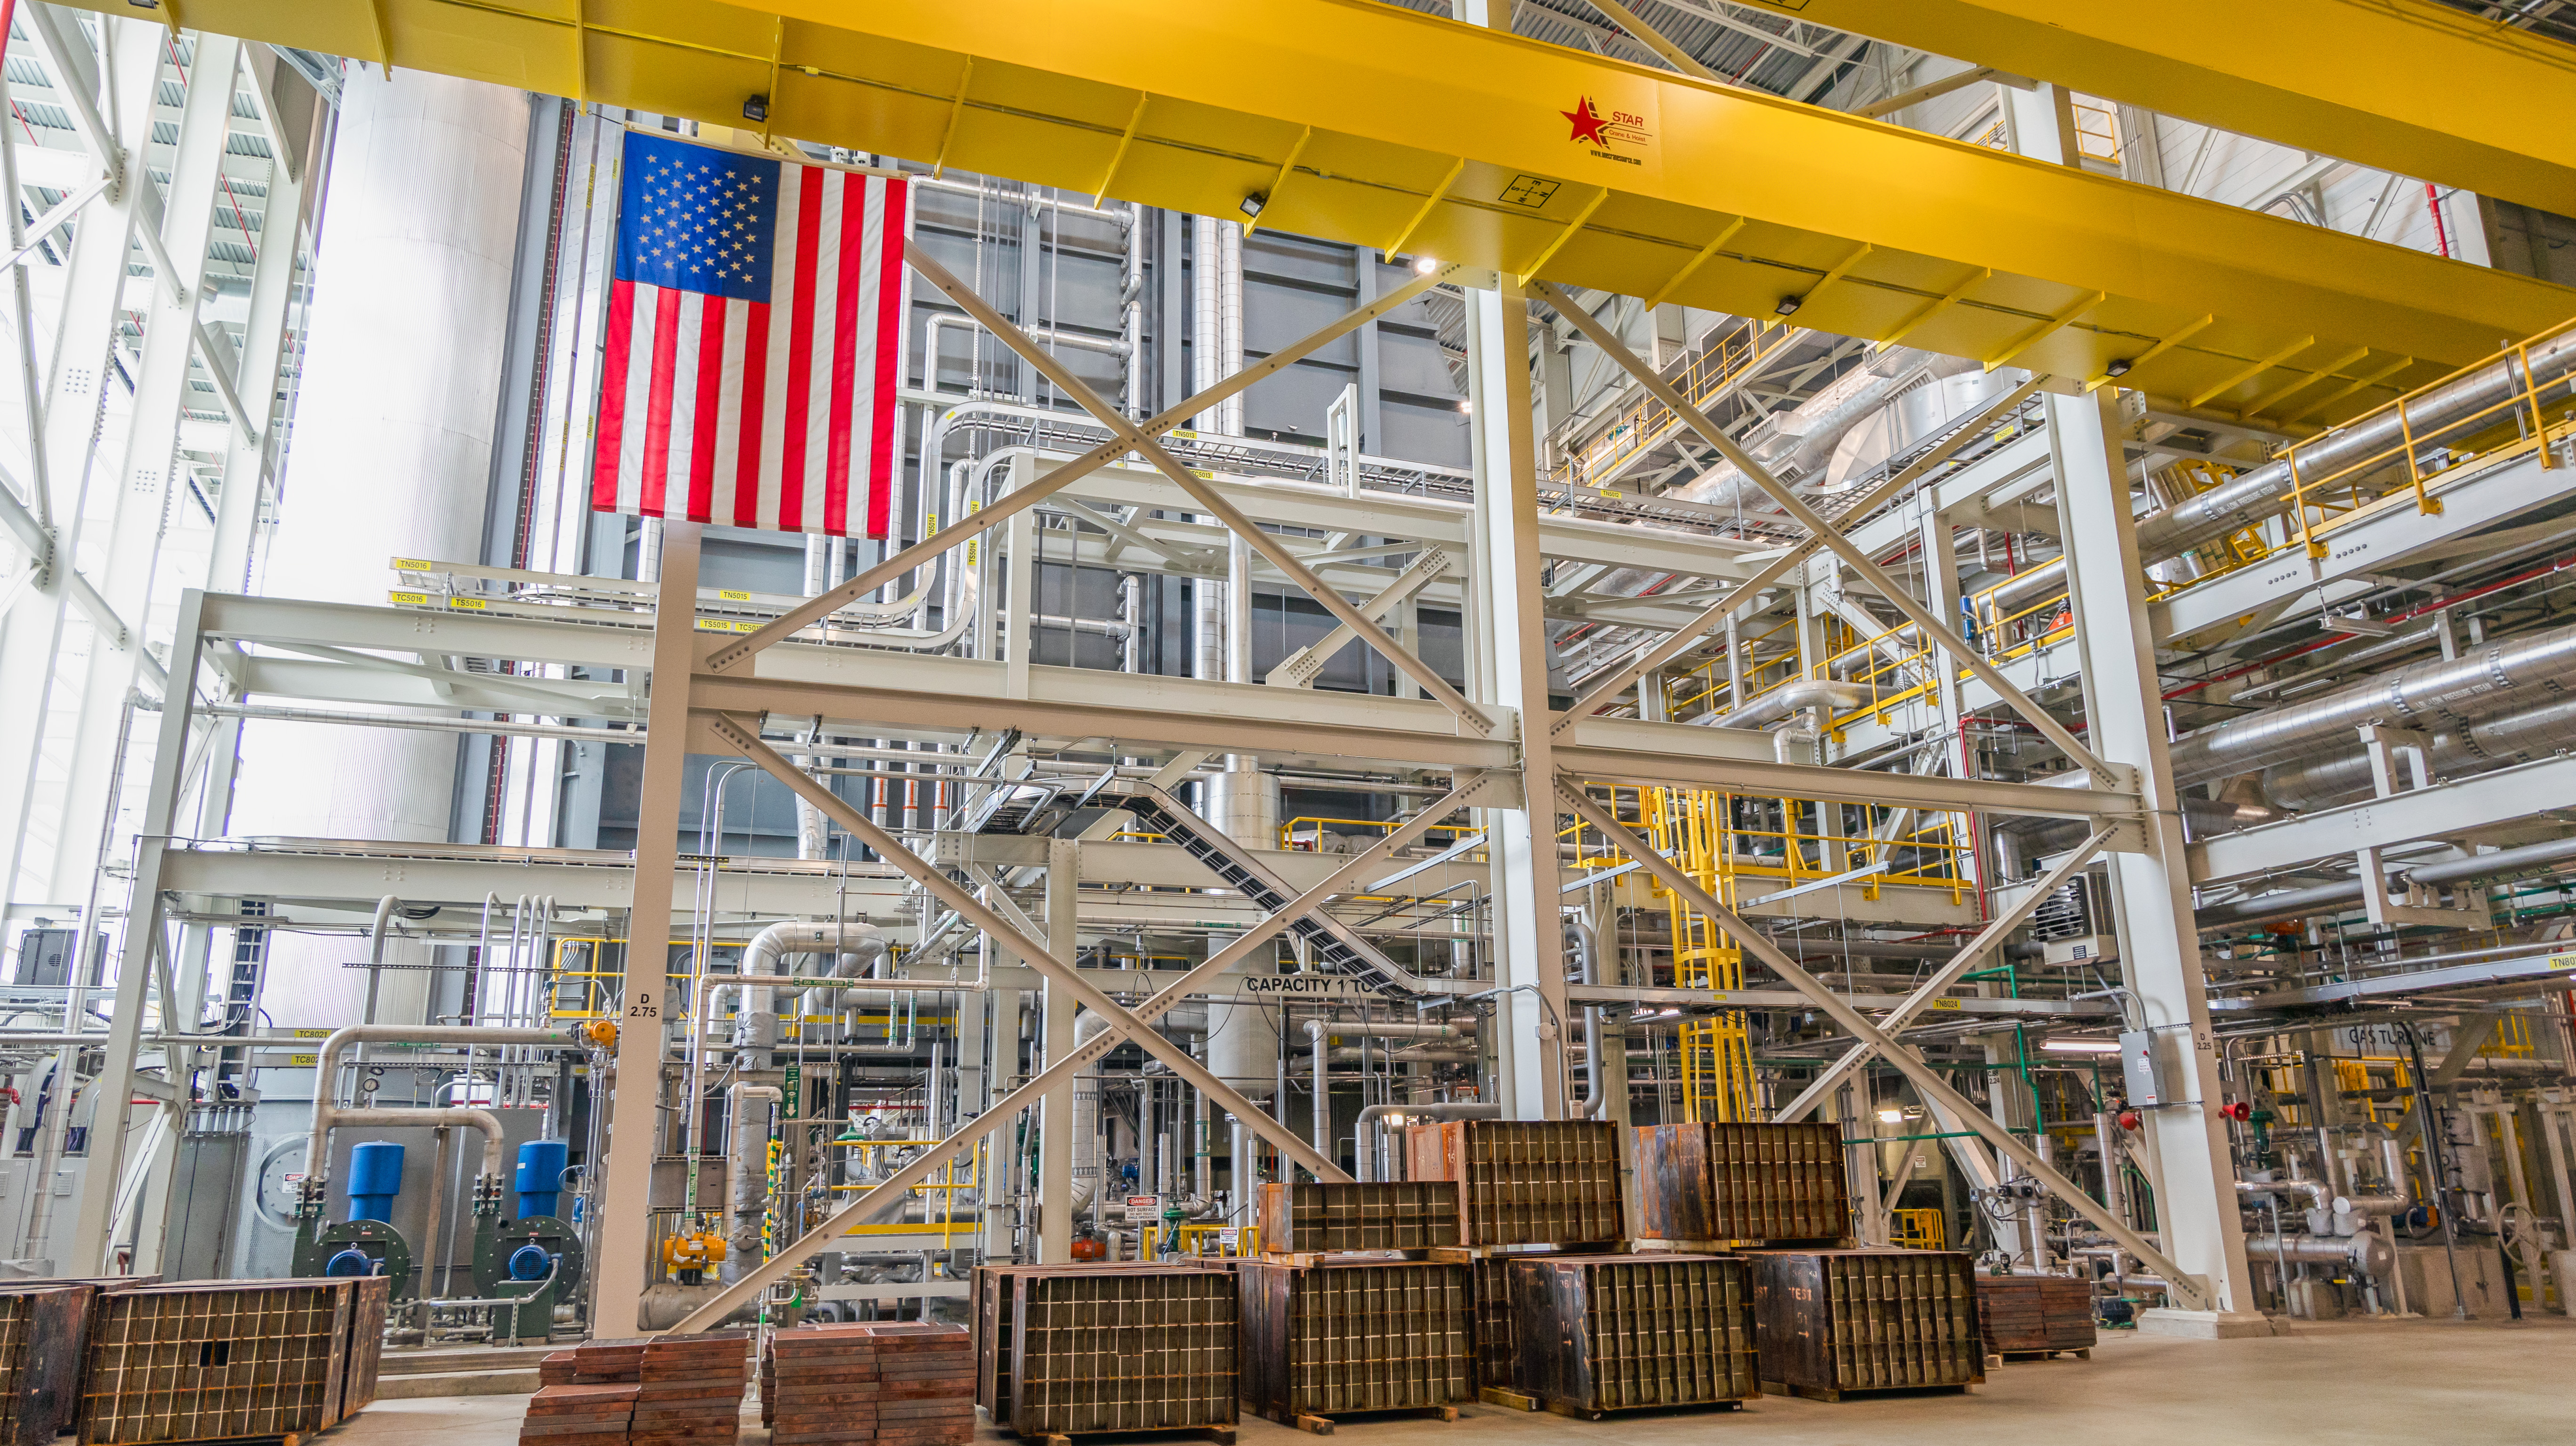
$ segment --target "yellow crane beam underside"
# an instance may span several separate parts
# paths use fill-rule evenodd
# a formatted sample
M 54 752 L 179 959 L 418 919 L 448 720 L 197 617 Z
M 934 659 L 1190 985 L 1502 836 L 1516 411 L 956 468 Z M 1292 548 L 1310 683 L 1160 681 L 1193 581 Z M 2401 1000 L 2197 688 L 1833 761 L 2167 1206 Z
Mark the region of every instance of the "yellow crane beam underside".
M 1197 213 L 1233 217 L 1245 196 L 1264 192 L 1263 228 L 1424 254 L 1573 285 L 1759 316 L 1850 263 L 1796 318 L 1801 326 L 1874 340 L 1903 330 L 1908 345 L 2093 380 L 2116 361 L 2144 357 L 2122 384 L 2179 402 L 2310 336 L 2313 343 L 2208 398 L 2210 412 L 2230 418 L 2291 375 L 2362 350 L 2365 359 L 2329 373 L 2352 382 L 2396 366 L 2316 418 L 2332 422 L 2576 314 L 2576 291 L 1364 0 L 1243 0 L 1179 7 L 1162 0 L 794 0 L 773 11 L 669 0 L 182 0 L 182 25 L 738 127 L 749 97 L 766 97 L 766 132 Z M 102 13 L 135 14 L 127 0 L 84 0 Z M 1587 115 L 1603 127 L 1590 142 L 1568 138 Z
M 2099 0 L 1749 0 L 1761 9 L 2075 89 L 2329 156 L 2576 215 L 2576 131 L 2565 124 L 2566 100 L 2576 92 L 2576 47 L 2426 0 L 2271 0 L 2251 6 L 2224 0 L 2159 0 L 2153 5 L 2106 4 Z

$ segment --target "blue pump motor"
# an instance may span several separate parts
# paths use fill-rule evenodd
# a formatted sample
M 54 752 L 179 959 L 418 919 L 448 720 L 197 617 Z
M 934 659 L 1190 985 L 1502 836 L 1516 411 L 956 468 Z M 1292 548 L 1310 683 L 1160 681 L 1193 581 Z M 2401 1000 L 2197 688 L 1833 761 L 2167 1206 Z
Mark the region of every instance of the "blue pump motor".
M 389 1141 L 356 1144 L 351 1153 L 348 1189 L 351 1221 L 377 1221 L 389 1224 L 392 1201 L 401 1189 L 404 1146 Z
M 561 1179 L 567 1163 L 566 1142 L 541 1140 L 522 1144 L 518 1152 L 514 1184 L 517 1193 L 519 1217 L 553 1216 L 558 1213 Z
M 368 1277 L 379 1273 L 382 1263 L 363 1251 L 355 1248 L 347 1248 L 336 1253 L 326 1262 L 324 1273 L 327 1277 Z
M 555 1255 L 532 1243 L 519 1246 L 507 1259 L 507 1269 L 513 1281 L 534 1281 L 543 1279 L 554 1269 Z

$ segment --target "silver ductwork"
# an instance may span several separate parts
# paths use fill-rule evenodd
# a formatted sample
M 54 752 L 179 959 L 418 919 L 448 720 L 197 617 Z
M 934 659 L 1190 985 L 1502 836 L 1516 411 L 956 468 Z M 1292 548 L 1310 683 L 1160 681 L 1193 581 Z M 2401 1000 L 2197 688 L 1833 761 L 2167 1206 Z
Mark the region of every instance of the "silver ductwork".
M 2449 779 L 2525 762 L 2576 746 L 2576 697 L 2566 697 L 2533 708 L 2433 733 L 2430 764 L 2437 779 Z M 2282 807 L 2301 810 L 2329 807 L 2370 795 L 2375 787 L 2367 752 L 2356 747 L 2334 755 L 2299 759 L 2269 768 L 2261 776 L 2266 797 Z
M 1781 685 L 1730 711 L 1691 720 L 1694 725 L 1736 729 L 1758 729 L 1806 708 L 1852 708 L 1871 699 L 1871 690 L 1861 684 L 1826 679 L 1803 679 Z
M 2376 724 L 2430 731 L 2466 729 L 2471 723 L 2533 700 L 2565 695 L 2576 676 L 2576 625 L 2482 645 L 2455 659 L 2434 660 L 2398 670 L 2332 695 L 2201 729 L 2175 742 L 2170 756 L 2176 783 L 2190 785 L 2280 765 L 2317 752 L 2344 752 L 2354 744 L 2359 727 Z
M 2446 861 L 2397 867 L 2387 873 L 2384 886 L 2392 891 L 2409 885 L 2430 887 L 2499 879 L 2553 868 L 2576 860 L 2576 838 L 2568 838 Z M 2339 912 L 2360 903 L 2364 897 L 2364 881 L 2357 878 L 2336 883 L 2272 893 L 2199 908 L 2195 912 L 2195 925 L 2204 932 L 2320 913 Z
M 1888 405 L 1929 379 L 1938 382 L 1976 368 L 1975 361 L 1900 347 L 1844 374 L 1789 413 L 1774 415 L 1752 434 L 1747 449 L 1781 480 L 1804 484 L 1807 491 L 1833 484 L 1829 465 L 1856 427 L 1877 417 Z M 1721 507 L 1745 503 L 1768 507 L 1767 494 L 1730 464 L 1720 463 L 1689 483 L 1671 491 L 1677 497 Z
M 2550 339 L 2531 352 L 2528 377 L 2519 359 L 2510 356 L 2435 388 L 2397 408 L 2385 410 L 2303 446 L 2295 456 L 2303 480 L 2311 482 L 2333 477 L 2375 455 L 2387 454 L 2378 471 L 2393 471 L 2404 467 L 2407 438 L 2431 438 L 2487 409 L 2533 394 L 2543 406 L 2571 395 L 2571 368 L 2576 368 L 2576 330 Z M 2138 539 L 2142 561 L 2156 562 L 2258 524 L 2279 511 L 2292 486 L 2290 458 L 2247 471 L 2212 490 L 2139 521 Z M 2371 483 L 2373 474 L 2336 478 L 2336 487 Z

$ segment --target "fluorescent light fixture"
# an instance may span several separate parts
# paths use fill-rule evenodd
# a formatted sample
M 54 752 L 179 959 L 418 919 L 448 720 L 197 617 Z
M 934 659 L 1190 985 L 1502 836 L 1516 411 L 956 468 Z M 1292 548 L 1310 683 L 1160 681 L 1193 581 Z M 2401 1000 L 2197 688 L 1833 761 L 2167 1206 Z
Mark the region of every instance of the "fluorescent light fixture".
M 1804 296 L 1788 296 L 1783 298 L 1775 305 L 1775 314 L 1782 317 L 1790 316 L 1797 312 L 1803 304 Z
M 2041 1048 L 2046 1052 L 2101 1055 L 2116 1054 L 2120 1052 L 2120 1045 L 2114 1040 L 2070 1038 L 2052 1038 L 2043 1041 Z
M 1902 1124 L 1906 1118 L 1906 1111 L 1900 1107 L 1887 1107 L 1876 1110 L 1876 1118 L 1881 1122 L 1891 1124 Z
M 2320 625 L 2330 631 L 2339 631 L 2369 637 L 2387 637 L 2397 633 L 2398 629 L 2391 624 L 2357 615 L 2350 615 L 2327 612 L 2320 615 Z
M 1428 275 L 1438 270 L 1441 264 L 1436 258 L 1428 256 L 1419 256 L 1415 261 L 1414 268 L 1418 274 Z

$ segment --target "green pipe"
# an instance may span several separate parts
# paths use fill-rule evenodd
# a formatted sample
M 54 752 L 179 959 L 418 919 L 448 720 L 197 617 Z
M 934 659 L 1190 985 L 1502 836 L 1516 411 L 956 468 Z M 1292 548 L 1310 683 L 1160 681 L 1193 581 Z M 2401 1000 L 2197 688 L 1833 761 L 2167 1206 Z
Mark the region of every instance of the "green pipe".
M 1982 1138 L 1980 1131 L 1963 1131 L 1916 1134 L 1896 1136 L 1852 1137 L 1842 1140 L 1846 1146 L 1871 1144 L 1898 1143 L 1939 1140 L 1954 1138 Z M 2020 1127 L 2007 1127 L 2007 1133 L 2022 1135 L 2037 1134 L 2036 1130 Z

